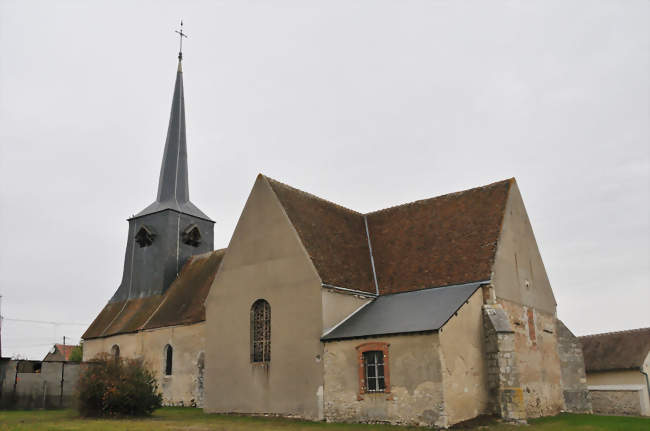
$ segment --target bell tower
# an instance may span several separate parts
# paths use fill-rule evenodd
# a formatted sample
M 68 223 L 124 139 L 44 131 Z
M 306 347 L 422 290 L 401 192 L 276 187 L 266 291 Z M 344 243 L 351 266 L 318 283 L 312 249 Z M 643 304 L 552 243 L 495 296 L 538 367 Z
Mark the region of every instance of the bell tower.
M 128 220 L 129 228 L 122 282 L 110 302 L 114 302 L 162 294 L 171 284 L 177 276 L 183 265 L 190 256 L 214 250 L 213 233 L 214 222 L 191 202 L 189 196 L 186 133 L 182 62 L 182 48 L 178 57 L 178 65 L 168 128 L 158 186 L 157 198 L 154 202 Z M 186 37 L 181 28 L 180 39 Z

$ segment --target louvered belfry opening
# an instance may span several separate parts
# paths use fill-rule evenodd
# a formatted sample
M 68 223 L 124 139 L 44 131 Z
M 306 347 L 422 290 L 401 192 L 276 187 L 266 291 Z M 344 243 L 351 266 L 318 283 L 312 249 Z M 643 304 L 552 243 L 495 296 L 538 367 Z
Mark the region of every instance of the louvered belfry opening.
M 251 362 L 256 363 L 266 363 L 270 362 L 271 343 L 271 312 L 269 303 L 262 299 L 255 301 L 251 309 Z

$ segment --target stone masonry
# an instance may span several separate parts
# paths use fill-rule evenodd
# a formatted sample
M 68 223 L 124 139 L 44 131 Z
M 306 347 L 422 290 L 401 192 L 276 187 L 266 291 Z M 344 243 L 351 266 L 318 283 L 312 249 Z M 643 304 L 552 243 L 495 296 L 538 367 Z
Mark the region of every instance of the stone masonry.
M 581 344 L 575 335 L 559 320 L 557 320 L 558 353 L 560 358 L 561 366 L 561 376 L 564 400 L 564 410 L 568 412 L 577 413 L 592 413 L 592 400 L 588 389 L 585 371 L 584 359 Z
M 488 376 L 488 387 L 491 411 L 509 422 L 524 423 L 526 418 L 523 391 L 520 384 L 514 344 L 514 333 L 506 312 L 497 304 L 483 306 L 484 316 L 484 330 Z

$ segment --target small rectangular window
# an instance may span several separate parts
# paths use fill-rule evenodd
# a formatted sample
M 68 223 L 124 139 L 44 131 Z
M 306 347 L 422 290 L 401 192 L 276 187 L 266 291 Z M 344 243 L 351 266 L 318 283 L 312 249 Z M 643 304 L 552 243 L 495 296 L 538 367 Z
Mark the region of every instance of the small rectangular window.
M 384 392 L 385 388 L 384 363 L 382 351 L 368 351 L 363 353 L 363 357 L 365 373 L 366 387 L 366 392 Z

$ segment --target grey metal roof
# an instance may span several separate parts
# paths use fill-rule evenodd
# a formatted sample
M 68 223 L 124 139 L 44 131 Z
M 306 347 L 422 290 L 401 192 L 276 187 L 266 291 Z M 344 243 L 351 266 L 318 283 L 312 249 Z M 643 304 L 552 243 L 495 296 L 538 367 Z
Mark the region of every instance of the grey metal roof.
M 188 172 L 185 115 L 183 82 L 181 60 L 179 59 L 171 111 L 159 181 L 157 200 L 133 217 L 135 218 L 169 209 L 211 221 L 209 217 L 196 207 L 189 199 Z
M 485 281 L 478 282 L 379 296 L 324 335 L 321 339 L 325 341 L 368 336 L 439 330 Z

